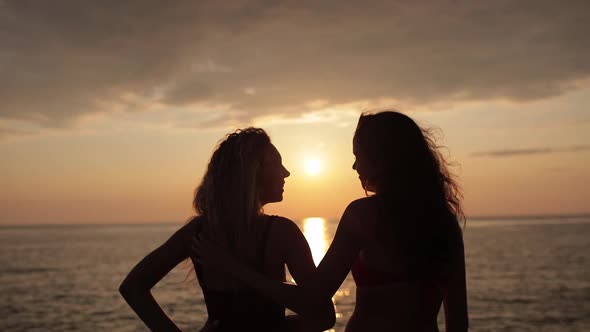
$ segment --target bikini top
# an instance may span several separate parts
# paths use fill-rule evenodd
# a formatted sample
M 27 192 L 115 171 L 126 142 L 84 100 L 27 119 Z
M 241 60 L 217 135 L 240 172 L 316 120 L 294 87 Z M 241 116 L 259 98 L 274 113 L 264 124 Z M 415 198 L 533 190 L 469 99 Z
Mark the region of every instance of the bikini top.
M 355 282 L 358 287 L 367 286 L 371 286 L 382 285 L 397 282 L 403 281 L 399 277 L 388 271 L 383 271 L 369 266 L 363 261 L 359 255 L 353 265 L 351 269 L 352 275 Z
M 434 280 L 422 280 L 409 278 L 394 274 L 390 272 L 377 269 L 369 266 L 359 256 L 352 266 L 352 274 L 358 289 L 357 292 L 363 287 L 372 286 L 381 286 L 395 284 L 405 287 L 418 287 L 417 301 L 418 305 L 418 317 L 421 317 L 425 325 L 423 331 L 438 331 L 436 324 L 436 319 L 442 300 L 442 293 Z M 431 325 L 427 322 L 435 322 Z

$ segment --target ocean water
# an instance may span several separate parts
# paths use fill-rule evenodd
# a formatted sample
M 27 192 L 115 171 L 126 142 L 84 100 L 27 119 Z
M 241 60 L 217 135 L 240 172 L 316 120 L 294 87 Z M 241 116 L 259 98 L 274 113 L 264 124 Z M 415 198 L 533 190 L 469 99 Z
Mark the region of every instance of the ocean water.
M 0 331 L 143 331 L 147 330 L 119 295 L 118 285 L 135 263 L 164 241 L 181 225 L 89 226 L 46 226 L 0 227 Z M 469 220 L 465 232 L 469 311 L 471 331 L 590 331 L 590 216 L 575 217 L 557 217 L 520 220 L 503 219 Z M 179 265 L 153 289 L 154 295 L 166 312 L 186 331 L 198 331 L 206 319 L 206 310 L 200 290 L 194 280 L 185 281 L 187 270 Z M 299 223 L 309 241 L 316 260 L 320 260 L 334 233 L 336 224 L 319 218 L 309 218 Z M 342 331 L 354 307 L 355 286 L 350 274 L 334 298 L 338 315 L 335 331 Z

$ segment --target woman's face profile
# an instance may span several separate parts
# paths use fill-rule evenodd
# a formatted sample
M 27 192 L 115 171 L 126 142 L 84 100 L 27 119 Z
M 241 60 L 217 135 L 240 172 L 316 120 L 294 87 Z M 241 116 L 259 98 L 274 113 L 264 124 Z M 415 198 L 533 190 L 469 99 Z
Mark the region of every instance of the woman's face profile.
M 262 204 L 282 201 L 285 181 L 284 179 L 290 175 L 290 173 L 283 165 L 281 155 L 273 144 L 264 149 L 261 165 L 260 174 L 260 200 Z

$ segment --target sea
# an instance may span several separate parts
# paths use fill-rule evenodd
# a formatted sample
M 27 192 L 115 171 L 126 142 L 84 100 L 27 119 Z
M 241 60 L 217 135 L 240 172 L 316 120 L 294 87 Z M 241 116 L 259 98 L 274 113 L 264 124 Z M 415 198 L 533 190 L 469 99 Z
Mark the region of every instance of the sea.
M 181 224 L 145 224 L 141 225 L 63 225 L 41 226 L 0 226 L 0 331 L 144 331 L 148 330 L 119 295 L 118 286 L 133 266 L 148 253 L 166 240 Z M 590 331 L 590 216 L 546 216 L 522 218 L 469 218 L 464 229 L 470 326 L 470 331 Z M 153 294 L 167 314 L 185 331 L 198 331 L 205 322 L 207 314 L 201 291 L 193 277 L 188 276 L 191 267 L 181 264 L 154 287 Z M 316 263 L 321 259 L 335 232 L 337 221 L 320 218 L 307 218 L 297 222 L 310 244 Z M 334 297 L 338 321 L 332 331 L 342 331 L 353 310 L 355 301 L 355 285 L 350 274 Z

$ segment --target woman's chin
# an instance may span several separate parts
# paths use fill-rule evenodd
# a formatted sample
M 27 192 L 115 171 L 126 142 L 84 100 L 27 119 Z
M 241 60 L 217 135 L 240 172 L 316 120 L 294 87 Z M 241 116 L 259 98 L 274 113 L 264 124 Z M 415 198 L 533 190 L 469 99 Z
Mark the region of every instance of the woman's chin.
M 370 192 L 375 193 L 376 191 L 375 187 L 367 181 L 362 179 L 359 180 L 361 180 L 361 184 L 362 188 L 367 192 Z
M 276 196 L 269 199 L 267 203 L 277 203 L 283 201 L 283 197 L 282 192 L 280 195 L 276 195 Z

